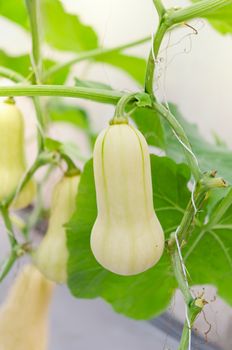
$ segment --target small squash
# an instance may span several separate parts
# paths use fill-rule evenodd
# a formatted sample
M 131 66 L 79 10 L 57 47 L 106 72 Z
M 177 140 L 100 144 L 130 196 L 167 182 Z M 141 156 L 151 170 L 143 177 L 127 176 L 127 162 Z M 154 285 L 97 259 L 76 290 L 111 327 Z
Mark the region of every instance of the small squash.
M 34 253 L 33 256 L 34 261 L 39 270 L 48 278 L 58 283 L 66 283 L 66 272 L 68 255 L 68 251 L 66 245 L 66 234 L 64 225 L 70 220 L 75 208 L 75 202 L 80 176 L 81 175 L 75 175 L 73 176 L 64 176 L 55 186 L 52 197 L 51 211 L 48 230 L 40 245 Z
M 26 171 L 26 166 L 24 150 L 24 121 L 21 113 L 12 100 L 8 100 L 4 102 L 0 102 L 0 185 L 0 203 L 12 195 L 16 190 Z M 35 195 L 36 189 L 35 183 L 31 180 L 26 185 L 20 193 L 18 194 L 13 203 L 13 207 L 16 209 L 20 209 L 25 207 L 31 203 Z
M 0 310 L 0 350 L 47 350 L 48 330 L 48 310 L 53 290 L 54 284 L 46 279 L 33 265 L 26 265 L 19 274 L 6 299 Z
M 91 245 L 92 251 L 97 261 L 105 268 L 117 274 L 124 275 L 134 275 L 142 272 L 150 268 L 156 264 L 160 258 L 162 254 L 164 246 L 164 234 L 153 207 L 153 200 L 151 176 L 150 160 L 148 147 L 145 139 L 139 131 L 130 125 L 123 123 L 121 124 L 113 124 L 101 132 L 96 141 L 94 149 L 94 173 L 97 201 L 98 215 L 91 234 Z

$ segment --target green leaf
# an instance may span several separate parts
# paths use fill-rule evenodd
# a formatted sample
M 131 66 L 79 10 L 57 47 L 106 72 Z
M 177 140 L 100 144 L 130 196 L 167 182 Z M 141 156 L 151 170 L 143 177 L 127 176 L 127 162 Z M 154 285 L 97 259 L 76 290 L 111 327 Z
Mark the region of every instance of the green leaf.
M 195 230 L 185 250 L 185 259 L 187 263 L 187 267 L 192 284 L 211 284 L 217 287 L 219 295 L 232 305 L 232 291 L 231 287 L 232 283 L 232 238 L 231 234 L 232 230 L 232 189 L 220 203 L 218 203 L 215 207 L 207 224 L 200 230 Z M 230 204 L 228 208 L 225 212 L 221 212 L 223 206 L 226 202 Z
M 222 34 L 225 34 L 232 33 L 232 5 L 230 4 L 228 5 L 213 11 L 202 17 L 206 18 L 213 27 Z M 204 0 L 192 0 L 192 2 L 195 2 L 202 1 Z
M 24 28 L 28 30 L 29 28 L 29 24 L 28 17 L 26 9 L 25 1 L 23 0 L 17 0 L 17 6 L 14 0 L 8 0 L 6 1 L 0 1 L 0 13 L 1 15 L 18 24 Z
M 78 52 L 93 49 L 98 47 L 98 41 L 97 36 L 93 29 L 89 26 L 83 24 L 80 20 L 78 16 L 65 12 L 61 2 L 56 0 L 41 0 L 41 4 L 42 20 L 43 25 L 45 34 L 45 39 L 49 44 L 57 49 L 61 50 Z
M 110 53 L 99 56 L 96 59 L 97 62 L 103 62 L 116 67 L 123 70 L 130 76 L 142 85 L 144 84 L 145 75 L 146 67 L 146 60 L 142 58 L 131 56 L 122 53 L 112 52 L 114 53 Z
M 143 273 L 136 276 L 121 276 L 111 273 L 100 266 L 96 261 L 90 249 L 90 234 L 97 215 L 96 199 L 92 161 L 89 161 L 86 165 L 83 172 L 78 190 L 77 201 L 77 209 L 68 225 L 68 230 L 67 234 L 69 254 L 68 271 L 68 285 L 73 295 L 80 298 L 95 298 L 100 296 L 110 303 L 116 311 L 137 319 L 147 319 L 162 312 L 168 305 L 176 287 L 176 282 L 172 275 L 169 256 L 166 251 L 158 264 L 154 267 Z M 187 186 L 190 177 L 190 173 L 188 167 L 184 165 L 177 165 L 171 160 L 167 158 L 160 158 L 156 156 L 151 156 L 152 179 L 154 192 L 154 201 L 157 214 L 164 229 L 167 237 L 175 230 L 181 219 L 190 196 Z
M 15 56 L 11 56 L 7 54 L 2 50 L 0 50 L 0 65 L 13 70 L 19 73 L 25 77 L 28 77 L 30 74 L 31 73 L 30 68 L 31 66 L 30 59 L 29 55 Z
M 31 72 L 31 67 L 30 56 L 28 55 L 15 56 L 11 56 L 6 53 L 2 50 L 0 50 L 0 66 L 7 67 L 5 68 L 11 69 L 22 75 L 26 78 L 30 78 L 32 71 Z M 48 80 L 47 83 L 54 84 L 64 84 L 65 81 L 69 72 L 69 68 L 68 67 L 64 67 L 64 68 L 49 78 L 49 82 Z M 43 64 L 45 69 L 49 68 L 55 64 L 56 63 L 50 60 L 44 60 Z
M 47 109 L 49 116 L 50 120 L 54 122 L 63 122 L 71 124 L 78 128 L 85 130 L 89 130 L 90 129 L 90 125 L 88 116 L 85 110 L 73 104 L 69 104 L 65 103 L 59 99 L 54 98 L 56 99 L 51 99 L 47 105 Z
M 172 112 L 180 123 L 184 129 L 189 139 L 194 152 L 197 157 L 200 166 L 203 171 L 218 170 L 220 176 L 224 177 L 228 182 L 232 183 L 232 173 L 231 169 L 232 159 L 232 152 L 228 149 L 223 146 L 212 144 L 204 139 L 201 135 L 196 125 L 190 123 L 183 118 L 178 109 L 175 105 L 170 104 L 170 108 Z M 166 132 L 165 134 L 166 138 L 166 151 L 169 156 L 178 162 L 186 162 L 183 151 L 182 147 L 170 129 L 170 128 L 165 122 L 165 126 Z
M 135 122 L 140 131 L 141 131 L 146 139 L 148 144 L 152 146 L 158 147 L 164 149 L 165 145 L 165 142 L 163 128 L 159 115 L 154 112 L 154 110 L 147 108 L 138 108 L 132 115 L 131 117 Z
M 68 103 L 68 104 L 59 99 L 53 98 L 48 102 L 47 106 L 47 110 L 50 121 L 55 122 L 62 122 L 70 124 L 77 128 L 85 131 L 91 150 L 93 147 L 96 136 L 95 133 L 92 129 L 90 121 L 88 115 L 85 110 L 81 108 L 76 105 Z M 80 155 L 78 150 L 78 158 L 81 159 Z M 70 144 L 69 146 L 69 148 L 67 144 L 66 145 L 71 152 Z

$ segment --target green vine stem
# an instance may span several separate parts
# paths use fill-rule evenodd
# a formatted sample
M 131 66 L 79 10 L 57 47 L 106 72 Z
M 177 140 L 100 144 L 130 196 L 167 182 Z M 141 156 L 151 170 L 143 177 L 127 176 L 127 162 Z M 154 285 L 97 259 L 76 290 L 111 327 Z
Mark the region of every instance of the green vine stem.
M 171 10 L 169 14 L 166 19 L 166 23 L 167 22 L 169 27 L 175 24 L 183 23 L 184 22 L 190 20 L 194 18 L 203 17 L 212 12 L 216 10 L 226 6 L 232 4 L 232 0 L 203 0 L 205 1 L 200 1 L 188 7 L 175 10 Z
M 191 146 L 183 128 L 169 110 L 166 108 L 161 104 L 157 102 L 154 102 L 153 105 L 154 111 L 158 112 L 159 115 L 167 121 L 173 130 L 176 136 L 181 142 L 181 144 L 183 147 L 184 152 L 190 168 L 196 182 L 201 178 L 201 171 L 199 167 L 197 159 L 192 150 Z
M 0 76 L 1 76 L 10 80 L 16 83 L 20 83 L 26 80 L 22 75 L 15 71 L 8 68 L 6 68 L 2 66 L 0 66 Z
M 155 6 L 160 19 L 161 20 L 166 11 L 164 6 L 161 0 L 153 0 L 154 6 Z
M 45 72 L 44 72 L 43 76 L 43 80 L 45 81 L 51 76 L 63 69 L 73 65 L 84 60 L 99 59 L 103 56 L 109 54 L 120 52 L 133 47 L 141 45 L 151 40 L 151 36 L 147 36 L 147 37 L 122 45 L 115 47 L 102 49 L 102 48 L 91 50 L 81 53 L 79 55 L 68 61 L 60 64 L 55 65 Z
M 19 85 L 15 86 L 0 86 L 0 96 L 27 96 L 31 97 L 36 96 L 57 96 L 77 98 L 82 98 L 98 102 L 112 104 L 116 104 L 123 95 L 124 93 L 120 91 L 115 90 L 97 89 L 81 87 L 71 87 L 60 85 Z
M 50 152 L 44 151 L 39 154 L 35 161 L 26 173 L 24 177 L 20 183 L 17 189 L 12 194 L 12 195 L 7 198 L 2 204 L 3 207 L 9 208 L 9 207 L 18 193 L 20 193 L 25 186 L 39 168 L 45 165 L 50 164 L 58 164 L 60 160 L 60 155 L 54 152 Z
M 160 47 L 165 34 L 167 32 L 168 28 L 167 24 L 164 22 L 160 22 L 160 24 L 154 37 L 153 46 L 150 51 L 148 60 L 147 65 L 145 80 L 145 92 L 149 93 L 154 99 L 153 90 L 153 86 L 154 78 L 156 63 L 157 60 Z
M 39 19 L 40 13 L 39 0 L 26 0 L 26 2 L 30 23 L 31 32 L 32 40 L 32 50 L 31 61 L 35 77 L 35 83 L 41 83 L 40 79 L 42 74 L 42 65 L 41 44 L 41 38 L 40 17 Z
M 26 0 L 26 4 L 27 6 L 30 23 L 32 43 L 32 47 L 31 62 L 34 74 L 33 81 L 34 84 L 39 84 L 43 81 L 41 80 L 42 76 L 42 60 L 41 39 L 41 35 L 42 29 L 40 23 L 40 0 Z M 39 151 L 44 149 L 44 143 L 45 135 L 44 131 L 45 127 L 45 122 L 41 102 L 38 96 L 33 97 L 33 101 L 36 113 L 38 124 L 38 145 Z
M 159 25 L 156 33 L 154 37 L 153 46 L 150 52 L 147 65 L 145 85 L 145 91 L 153 97 L 153 85 L 154 77 L 156 62 L 161 44 L 164 37 L 165 33 L 169 30 L 174 26 L 192 19 L 199 17 L 203 17 L 214 10 L 219 9 L 228 5 L 232 4 L 232 0 L 208 0 L 200 1 L 192 5 L 185 8 L 178 9 L 174 8 L 167 10 L 163 7 L 161 0 L 153 1 L 160 18 Z
M 202 310 L 206 302 L 201 298 L 193 298 L 189 288 L 184 263 L 180 254 L 178 248 L 187 243 L 189 237 L 195 225 L 195 220 L 197 212 L 201 209 L 210 191 L 215 188 L 223 188 L 227 186 L 226 182 L 221 178 L 216 177 L 215 171 L 204 174 L 197 184 L 194 197 L 189 202 L 179 227 L 175 233 L 171 235 L 168 243 L 168 247 L 170 252 L 174 274 L 178 284 L 178 286 L 183 295 L 187 310 L 187 318 L 183 330 L 179 350 L 187 350 L 188 348 L 190 332 L 193 324 L 198 315 Z
M 0 208 L 1 214 L 4 222 L 8 237 L 11 246 L 11 250 L 10 255 L 1 267 L 0 272 L 0 283 L 8 273 L 13 265 L 17 258 L 17 251 L 20 246 L 19 245 L 14 232 L 12 223 L 9 215 L 9 211 L 7 206 L 5 205 L 1 205 Z

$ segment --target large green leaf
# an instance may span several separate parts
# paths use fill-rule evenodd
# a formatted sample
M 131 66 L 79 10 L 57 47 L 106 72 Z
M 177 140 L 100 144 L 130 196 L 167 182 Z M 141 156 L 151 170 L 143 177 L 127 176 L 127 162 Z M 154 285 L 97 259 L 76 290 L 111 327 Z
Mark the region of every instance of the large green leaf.
M 218 31 L 223 34 L 232 33 L 232 3 L 228 5 L 223 7 L 217 10 L 211 11 L 210 13 L 203 17 L 207 19 L 214 28 Z M 192 0 L 192 2 L 195 2 L 202 1 L 204 0 Z
M 223 146 L 217 145 L 206 141 L 199 132 L 199 131 L 196 125 L 190 123 L 183 118 L 178 108 L 174 105 L 170 105 L 170 109 L 175 116 L 183 127 L 189 139 L 192 146 L 193 150 L 199 161 L 200 166 L 203 171 L 218 170 L 219 174 L 225 178 L 228 182 L 232 183 L 232 173 L 231 169 L 232 159 L 232 151 Z M 167 155 L 179 162 L 186 161 L 184 155 L 183 150 L 181 145 L 165 122 L 166 136 L 166 147 Z
M 113 307 L 116 311 L 137 319 L 147 319 L 163 311 L 167 306 L 176 287 L 176 283 L 172 275 L 169 257 L 166 251 L 160 262 L 153 268 L 139 275 L 127 277 L 114 274 L 101 267 L 96 261 L 90 249 L 90 235 L 97 213 L 92 161 L 86 164 L 84 169 L 79 187 L 77 199 L 77 209 L 68 225 L 68 247 L 70 255 L 68 265 L 68 273 L 69 277 L 68 282 L 70 290 L 74 296 L 82 298 L 94 298 L 100 296 L 112 304 Z M 167 236 L 176 228 L 182 217 L 190 195 L 187 186 L 190 175 L 188 168 L 184 165 L 177 165 L 171 160 L 167 158 L 160 158 L 156 156 L 151 156 L 152 177 L 154 193 L 154 201 L 158 216 Z
M 217 287 L 219 295 L 232 305 L 232 225 L 232 190 L 230 190 L 226 197 L 218 204 L 215 207 L 209 220 L 208 224 L 203 227 L 200 232 L 197 229 L 193 234 L 185 250 L 187 268 L 190 275 L 191 284 L 211 284 Z M 226 202 L 231 204 L 222 216 L 217 214 L 222 213 L 221 208 Z

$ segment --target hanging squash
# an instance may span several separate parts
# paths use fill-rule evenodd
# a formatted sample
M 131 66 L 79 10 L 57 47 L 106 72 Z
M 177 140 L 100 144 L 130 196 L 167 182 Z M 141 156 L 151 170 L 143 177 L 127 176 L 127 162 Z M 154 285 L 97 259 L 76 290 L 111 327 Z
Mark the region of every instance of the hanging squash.
M 24 150 L 24 124 L 22 115 L 12 99 L 10 99 L 0 103 L 0 185 L 0 202 L 4 201 L 13 194 L 16 190 L 26 171 L 26 166 Z M 35 183 L 31 180 L 26 185 L 20 193 L 18 194 L 13 203 L 13 208 L 18 209 L 23 208 L 30 204 L 35 195 L 36 189 Z
M 55 186 L 52 197 L 51 211 L 48 230 L 46 234 L 38 248 L 35 252 L 33 257 L 36 265 L 43 274 L 48 278 L 58 283 L 62 283 L 66 282 L 66 274 L 68 254 L 66 243 L 66 236 L 65 225 L 71 217 L 75 208 L 75 202 L 80 176 L 81 175 L 76 175 L 72 176 L 64 176 Z
M 160 258 L 162 254 L 164 246 L 164 237 L 162 228 L 154 211 L 153 201 L 150 160 L 148 147 L 145 139 L 139 131 L 126 123 L 119 123 L 111 125 L 100 133 L 95 143 L 93 159 L 94 159 L 94 172 L 97 201 L 98 215 L 91 234 L 91 247 L 96 260 L 105 268 L 115 273 L 123 275 L 132 275 L 140 273 L 150 268 L 156 264 Z
M 0 350 L 47 350 L 48 330 L 48 310 L 53 290 L 54 284 L 46 279 L 33 265 L 26 265 L 19 274 L 6 299 L 0 310 Z

